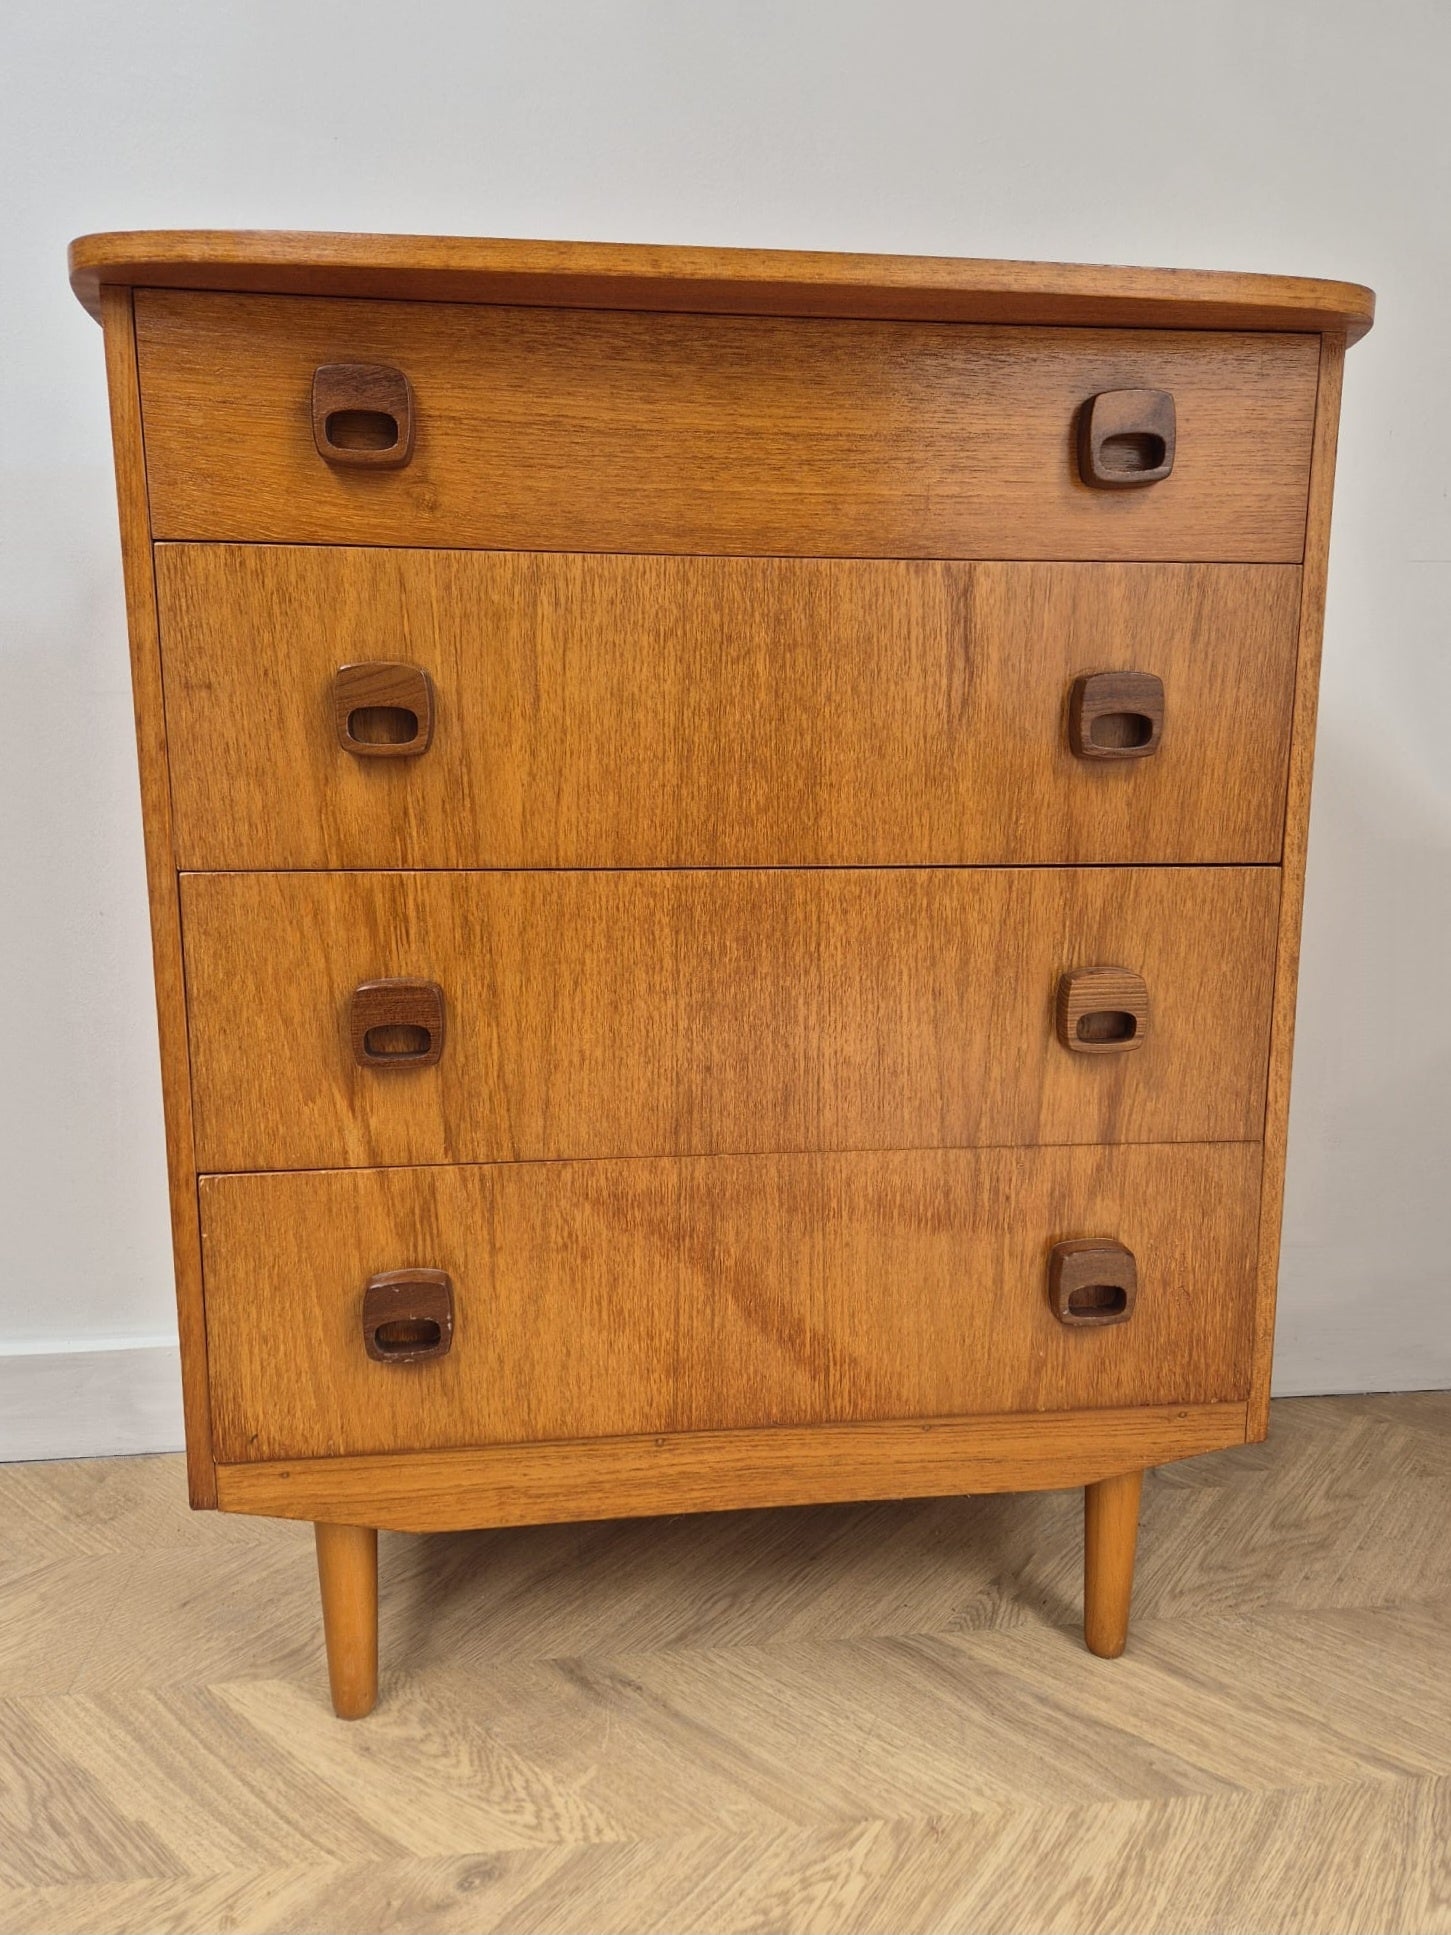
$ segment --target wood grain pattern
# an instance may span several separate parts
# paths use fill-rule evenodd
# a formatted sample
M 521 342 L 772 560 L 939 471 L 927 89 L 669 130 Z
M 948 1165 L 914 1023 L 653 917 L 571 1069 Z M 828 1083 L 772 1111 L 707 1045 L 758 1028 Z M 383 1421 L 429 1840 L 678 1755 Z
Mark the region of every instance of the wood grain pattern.
M 306 300 L 142 291 L 135 298 L 153 528 L 158 537 L 592 551 L 944 557 L 1298 561 L 1302 549 L 1318 348 L 1315 337 L 1181 332 L 1054 330 Z M 336 359 L 395 364 L 410 378 L 415 399 L 416 443 L 407 468 L 374 474 L 337 470 L 316 453 L 308 401 L 315 367 Z M 1080 482 L 1073 453 L 1073 422 L 1084 400 L 1101 389 L 1172 388 L 1179 426 L 1174 476 L 1147 491 L 1098 491 Z
M 185 867 L 469 867 L 1272 861 L 1279 858 L 1299 594 L 1296 566 L 1028 565 L 552 556 L 334 548 L 160 545 L 156 551 L 179 849 Z M 329 692 L 339 663 L 399 653 L 426 669 L 439 696 L 433 744 L 423 759 L 354 760 L 339 750 Z M 1064 704 L 1079 675 L 1119 668 L 1163 679 L 1167 723 L 1153 758 L 1090 766 L 1073 756 L 1064 732 Z
M 862 1501 L 1060 1490 L 1111 1476 L 1131 1460 L 1159 1466 L 1243 1443 L 1244 1405 L 1219 1403 L 901 1422 L 792 1426 L 468 1449 L 218 1465 L 221 1508 L 230 1513 L 311 1521 L 326 1513 L 341 1522 L 423 1534 L 467 1530 Z
M 173 855 L 173 831 L 156 594 L 153 574 L 131 296 L 120 288 L 104 291 L 102 312 L 125 587 L 162 1079 L 170 1217 L 181 1350 L 189 1493 L 194 1507 L 215 1505 L 189 1062 L 178 890 Z
M 930 257 L 477 238 L 202 230 L 117 232 L 83 235 L 69 246 L 72 288 L 94 314 L 104 285 L 321 295 L 766 314 L 935 319 L 941 321 L 1347 332 L 1353 342 L 1371 326 L 1375 296 L 1363 286 L 1321 279 L 1224 272 Z
M 1260 1157 L 1253 1144 L 1003 1150 L 495 1165 L 214 1177 L 202 1184 L 214 1417 L 223 1462 L 799 1424 L 1244 1400 Z M 363 1286 L 379 1268 L 444 1269 L 454 1283 L 455 1335 L 448 1357 L 409 1367 L 370 1363 L 358 1324 Z M 1133 1324 L 1089 1331 L 1064 1329 L 1046 1296 L 1048 1255 L 1057 1240 L 1112 1235 L 1135 1253 L 1140 1284 Z
M 1298 972 L 1333 488 L 1345 347 L 1344 341 L 1327 335 L 1322 346 L 1299 628 L 1294 723 L 1284 829 L 1284 857 L 1275 964 L 1275 985 L 1264 1124 L 1265 1165 L 1261 1216 L 1251 1436 L 1262 1439 L 1268 1426 Z
M 1052 1805 L 1001 1801 L 988 1764 L 968 1801 L 924 1816 L 908 1807 L 828 1813 L 843 1785 L 869 1796 L 869 1766 L 797 1809 L 792 1819 L 783 1762 L 813 1798 L 815 1769 L 861 1737 L 842 1727 L 833 1681 L 846 1680 L 845 1704 L 889 1728 L 898 1792 L 912 1788 L 901 1708 L 890 1705 L 906 1691 L 935 1789 L 953 1787 L 946 1766 L 962 1732 L 942 1729 L 940 1708 L 956 1713 L 991 1666 L 994 1695 L 1012 1718 L 970 1729 L 974 1748 L 1032 1716 L 1032 1747 L 1051 1760 L 1049 1715 L 1074 1709 L 1011 1671 L 1006 1635 L 988 1656 L 964 1644 L 853 1647 L 803 1673 L 746 1665 L 751 1692 L 732 1709 L 727 1778 L 708 1759 L 709 1721 L 692 1725 L 691 1800 L 660 1801 L 661 1813 L 693 1826 L 625 1842 L 590 1837 L 488 1853 L 395 1853 L 375 1829 L 368 1853 L 343 1863 L 256 1857 L 252 1868 L 117 1882 L 98 1877 L 14 1890 L 5 1935 L 191 1935 L 199 1925 L 270 1935 L 331 1926 L 410 1935 L 549 1935 L 580 1926 L 600 1935 L 677 1935 L 681 1927 L 778 1930 L 788 1935 L 929 1935 L 946 1926 L 985 1935 L 1112 1935 L 1123 1926 L 1230 1934 L 1445 1935 L 1450 1925 L 1440 1856 L 1451 1833 L 1451 1780 L 1396 1774 L 1246 1789 L 1227 1779 L 1212 1792 L 1118 1794 L 1110 1800 L 1075 1755 L 1072 1788 Z M 406 1739 L 425 1794 L 447 1791 L 425 1745 L 441 1732 L 492 1765 L 490 1727 L 476 1705 L 465 1722 L 408 1686 L 409 1733 L 390 1723 L 390 1749 Z M 241 1715 L 227 1712 L 214 1731 L 282 1764 L 299 1794 L 325 1755 L 312 1734 L 281 1740 L 249 1691 Z M 774 1749 L 762 1774 L 754 1725 L 774 1694 L 785 1711 L 803 1695 L 822 1701 L 836 1725 L 799 1731 L 791 1753 Z M 633 1731 L 610 1755 L 635 1774 L 645 1753 L 656 1752 L 656 1796 L 679 1761 L 676 1707 L 665 1697 L 642 1750 Z M 629 1694 L 609 1667 L 573 1691 L 582 1718 L 598 1719 L 602 1682 L 616 1711 L 634 1721 L 656 1686 Z M 1165 1708 L 1197 1675 L 1190 1661 L 1155 1662 L 1152 1735 L 1174 1739 Z M 755 1792 L 765 1824 L 728 1828 L 707 1819 L 705 1794 Z M 1371 1614 L 1355 1626 L 1394 1635 L 1390 1657 L 1419 1670 L 1429 1649 L 1424 1633 L 1403 1634 L 1403 1620 Z M 568 1807 L 586 1783 L 570 1762 L 567 1782 L 520 1779 L 518 1802 Z M 1219 1628 L 1192 1629 L 1227 1681 L 1249 1649 Z M 1294 1672 L 1296 1639 L 1313 1653 L 1320 1621 L 1283 1620 L 1274 1659 Z M 1120 1746 L 1137 1774 L 1148 1759 L 1146 1738 L 1115 1742 L 1109 1716 L 1093 1714 L 1092 1746 Z M 388 1780 L 373 1758 L 367 1797 L 397 1787 L 405 1813 L 416 1786 Z M 367 1803 L 346 1809 L 347 1841 L 376 1815 Z M 1244 1693 L 1226 1703 L 1233 1721 L 1252 1709 Z M 1336 1739 L 1333 1724 L 1318 1712 L 1313 1738 Z M 869 1704 L 854 1669 L 876 1675 Z M 118 1783 L 120 1799 L 152 1782 Z
M 492 873 L 205 874 L 184 876 L 182 894 L 198 1149 L 205 1171 L 568 1157 L 1065 1142 L 1182 1141 L 1259 1137 L 1278 879 L 1273 868 Z M 359 1069 L 350 1043 L 349 1002 L 358 983 L 392 976 L 437 981 L 447 1007 L 448 1049 L 435 1067 Z M 1056 1037 L 1055 998 L 1065 970 L 1110 961 L 1143 975 L 1154 1024 L 1132 1055 L 1070 1054 Z

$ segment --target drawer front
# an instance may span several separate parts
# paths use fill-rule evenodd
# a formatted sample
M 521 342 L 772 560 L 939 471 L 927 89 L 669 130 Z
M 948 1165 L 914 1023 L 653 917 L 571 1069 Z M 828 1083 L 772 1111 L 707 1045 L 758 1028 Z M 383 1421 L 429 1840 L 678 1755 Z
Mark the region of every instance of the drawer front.
M 177 851 L 185 868 L 875 865 L 1276 861 L 1282 828 L 1300 579 L 1298 566 L 1115 565 L 630 557 L 299 547 L 161 545 L 156 552 Z M 399 758 L 339 730 L 338 668 L 375 662 L 412 664 L 431 684 L 432 730 L 426 750 Z M 1073 749 L 1069 699 L 1080 677 L 1127 671 L 1161 682 L 1163 723 L 1156 745 Z M 417 716 L 401 704 L 379 727 L 397 744 Z
M 1260 1152 L 1248 1144 L 1156 1148 L 942 1151 L 524 1165 L 217 1177 L 202 1182 L 209 1361 L 218 1456 L 226 1462 L 756 1426 L 1242 1399 L 1246 1395 Z M 420 1361 L 379 1361 L 364 1346 L 364 1290 L 376 1273 L 421 1268 L 447 1273 L 454 1317 L 448 1353 Z M 1081 1236 L 1113 1239 L 1134 1255 L 1138 1292 L 1126 1322 L 1067 1327 L 1054 1315 L 1047 1290 L 1052 1246 Z
M 198 1167 L 210 1171 L 578 1157 L 1014 1144 L 1254 1139 L 1261 1135 L 1278 875 L 1272 868 L 484 873 L 192 874 L 181 881 Z M 1103 965 L 1140 977 L 1149 1014 L 1132 1047 L 1097 1044 L 1064 1047 L 1055 1010 L 1064 974 Z M 442 1003 L 442 1035 L 410 996 L 376 1046 L 442 1049 L 436 1060 L 360 1066 L 353 993 L 362 985 L 395 980 L 437 985 Z M 1080 983 L 1074 999 L 1108 1015 L 1130 1012 L 1133 996 Z
M 152 528 L 157 537 L 636 552 L 1295 561 L 1302 555 L 1319 344 L 1315 336 L 1000 327 L 489 307 L 138 291 L 135 306 Z M 314 436 L 314 373 L 339 365 L 400 371 L 411 387 L 411 454 L 392 468 L 332 460 Z M 1174 397 L 1175 447 L 1171 474 L 1135 488 L 1094 488 L 1082 480 L 1074 439 L 1084 405 L 1097 393 L 1163 391 Z M 383 413 L 339 410 L 337 419 L 376 420 Z M 364 384 L 361 402 L 387 401 Z

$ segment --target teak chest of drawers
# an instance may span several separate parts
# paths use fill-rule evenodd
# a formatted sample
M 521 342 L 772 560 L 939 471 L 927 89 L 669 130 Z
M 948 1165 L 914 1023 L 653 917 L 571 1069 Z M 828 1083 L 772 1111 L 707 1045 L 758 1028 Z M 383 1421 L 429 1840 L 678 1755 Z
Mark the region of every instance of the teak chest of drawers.
M 90 236 L 72 247 L 73 284 L 105 325 L 142 772 L 193 1504 L 315 1520 L 334 1705 L 355 1717 L 376 1698 L 376 1532 L 1033 1487 L 1086 1487 L 1086 1638 L 1103 1655 L 1124 1646 L 1142 1472 L 1265 1434 L 1297 948 L 1342 354 L 1372 319 L 1367 290 L 1284 278 L 930 260 L 389 238 L 200 233 Z

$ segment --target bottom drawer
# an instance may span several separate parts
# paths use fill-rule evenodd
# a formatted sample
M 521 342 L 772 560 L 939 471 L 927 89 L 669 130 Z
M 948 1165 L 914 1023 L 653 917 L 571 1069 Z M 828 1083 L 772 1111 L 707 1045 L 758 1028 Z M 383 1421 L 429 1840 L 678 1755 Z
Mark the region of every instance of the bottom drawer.
M 222 1463 L 757 1426 L 1238 1400 L 1247 1392 L 1260 1163 L 1258 1145 L 1232 1143 L 654 1159 L 211 1176 L 200 1185 L 215 1452 Z M 373 1275 L 410 1267 L 448 1273 L 454 1322 L 448 1354 L 418 1361 L 379 1361 L 364 1347 L 363 1292 Z M 1138 1293 L 1128 1320 L 1077 1329 L 1055 1317 L 1048 1291 L 1050 1250 L 1060 1240 L 1112 1238 L 1135 1255 Z

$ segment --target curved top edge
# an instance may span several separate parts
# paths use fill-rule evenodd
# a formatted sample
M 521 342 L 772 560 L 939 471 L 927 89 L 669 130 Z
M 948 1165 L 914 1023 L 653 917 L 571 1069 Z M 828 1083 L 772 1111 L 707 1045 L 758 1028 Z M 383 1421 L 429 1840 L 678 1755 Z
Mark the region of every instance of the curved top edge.
M 1037 324 L 1344 332 L 1351 343 L 1371 328 L 1374 292 L 1353 283 L 1267 274 L 844 253 L 448 237 L 216 230 L 111 232 L 81 236 L 69 246 L 70 284 L 84 307 L 97 316 L 103 285 L 261 293 L 715 312 Z

